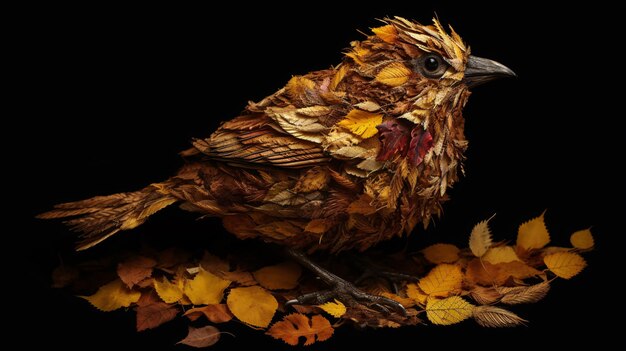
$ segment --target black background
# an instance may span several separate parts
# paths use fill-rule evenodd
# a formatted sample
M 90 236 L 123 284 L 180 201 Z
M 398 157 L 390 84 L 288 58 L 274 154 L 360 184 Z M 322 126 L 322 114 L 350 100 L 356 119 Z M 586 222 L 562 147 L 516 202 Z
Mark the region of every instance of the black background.
M 428 23 L 435 12 L 444 23 L 450 23 L 470 45 L 474 54 L 500 61 L 515 70 L 520 78 L 496 82 L 476 89 L 465 110 L 469 146 L 466 177 L 451 191 L 452 201 L 445 205 L 445 215 L 426 232 L 419 230 L 412 239 L 419 248 L 433 242 L 450 242 L 464 245 L 474 223 L 498 213 L 491 223 L 497 239 L 514 240 L 518 225 L 547 209 L 546 220 L 555 245 L 567 246 L 571 232 L 592 226 L 598 248 L 586 256 L 590 267 L 570 281 L 557 280 L 546 300 L 513 310 L 530 321 L 526 327 L 504 330 L 482 329 L 472 322 L 450 327 L 427 326 L 375 331 L 340 328 L 330 341 L 314 346 L 324 349 L 387 347 L 419 349 L 471 347 L 494 348 L 590 345 L 605 345 L 615 341 L 614 324 L 604 317 L 625 312 L 619 303 L 610 303 L 622 294 L 618 289 L 623 225 L 617 226 L 624 214 L 623 143 L 619 127 L 623 114 L 619 92 L 608 83 L 620 83 L 623 68 L 617 53 L 616 23 L 609 18 L 619 10 L 596 5 L 549 8 L 539 3 L 489 5 L 412 2 L 401 5 L 392 2 L 330 5 L 310 1 L 281 6 L 232 4 L 201 8 L 173 8 L 150 5 L 142 8 L 32 8 L 24 11 L 10 33 L 14 34 L 17 80 L 11 90 L 17 127 L 5 128 L 6 139 L 16 138 L 9 149 L 11 165 L 6 191 L 18 194 L 5 221 L 17 220 L 20 228 L 5 234 L 18 238 L 11 268 L 20 277 L 11 304 L 18 308 L 15 332 L 31 331 L 24 343 L 66 348 L 105 348 L 168 349 L 185 335 L 185 323 L 174 323 L 150 332 L 135 333 L 132 312 L 100 313 L 72 295 L 48 288 L 50 270 L 57 265 L 59 256 L 71 259 L 72 235 L 59 223 L 34 221 L 31 217 L 57 203 L 103 194 L 133 190 L 170 176 L 182 163 L 176 153 L 188 147 L 190 138 L 206 136 L 222 121 L 237 115 L 249 100 L 259 100 L 282 86 L 291 76 L 325 68 L 340 61 L 343 48 L 379 23 L 374 19 L 397 15 Z M 201 245 L 205 237 L 223 235 L 219 220 L 194 221 L 196 216 L 168 209 L 132 234 L 120 235 L 92 252 L 73 257 L 80 260 L 112 247 L 131 246 L 148 237 L 176 244 Z M 224 336 L 215 349 L 265 347 L 281 349 L 287 346 L 235 322 L 221 328 L 237 337 Z

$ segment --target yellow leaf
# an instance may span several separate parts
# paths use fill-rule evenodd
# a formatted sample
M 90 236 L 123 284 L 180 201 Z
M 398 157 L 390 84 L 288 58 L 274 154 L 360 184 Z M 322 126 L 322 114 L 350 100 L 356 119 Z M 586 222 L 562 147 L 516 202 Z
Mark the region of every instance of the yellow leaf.
M 571 244 L 576 248 L 581 249 L 591 249 L 594 245 L 594 240 L 590 229 L 581 230 L 576 232 L 571 235 L 570 240 Z
M 168 281 L 167 278 L 163 278 L 163 279 L 160 283 L 157 279 L 153 279 L 155 290 L 160 298 L 165 302 L 170 304 L 178 302 L 183 296 L 183 292 L 181 287 Z
M 418 286 L 420 287 L 422 291 L 428 295 L 438 297 L 445 297 L 455 292 L 461 288 L 463 277 L 463 275 L 459 266 L 451 264 L 440 264 L 431 270 L 426 277 L 420 279 Z
M 432 245 L 422 250 L 422 252 L 427 260 L 431 262 L 436 264 L 443 263 L 453 263 L 459 259 L 459 254 L 460 250 L 456 246 L 449 244 L 440 244 L 442 243 Z
M 394 87 L 400 86 L 408 81 L 412 73 L 405 65 L 399 62 L 395 62 L 388 65 L 379 72 L 375 77 L 375 81 Z
M 492 239 L 490 230 L 488 224 L 489 220 L 485 220 L 476 224 L 472 230 L 469 241 L 469 247 L 474 256 L 478 257 L 482 257 L 492 245 Z
M 334 75 L 330 85 L 330 90 L 334 91 L 341 82 L 345 76 L 348 70 L 348 66 L 341 64 L 337 69 L 335 75 Z
M 347 128 L 354 134 L 360 136 L 365 139 L 371 137 L 379 131 L 376 127 L 382 123 L 382 114 L 377 114 L 357 109 L 353 109 L 347 114 L 345 118 L 338 123 L 338 125 Z
M 490 248 L 482 257 L 482 260 L 493 264 L 504 263 L 516 261 L 520 261 L 512 246 L 498 246 Z
M 345 305 L 341 302 L 335 299 L 334 302 L 327 302 L 323 304 L 317 306 L 329 314 L 336 318 L 340 318 L 342 316 L 346 313 L 346 309 Z
M 550 238 L 549 233 L 545 225 L 544 216 L 545 210 L 540 216 L 521 224 L 518 230 L 517 246 L 525 250 L 540 249 L 550 242 Z
M 428 298 L 428 295 L 423 292 L 416 284 L 411 283 L 407 285 L 407 296 L 412 299 L 418 303 L 422 305 L 425 305 Z
M 442 325 L 449 325 L 458 323 L 472 316 L 473 310 L 475 307 L 458 296 L 454 296 L 442 300 L 430 299 L 426 307 L 427 317 L 433 324 Z
M 200 305 L 219 304 L 223 298 L 224 290 L 230 285 L 231 281 L 223 279 L 201 268 L 200 269 L 196 276 L 191 280 L 186 280 L 184 287 L 184 293 L 194 305 Z
M 372 30 L 376 35 L 378 37 L 384 41 L 391 44 L 395 43 L 397 38 L 397 31 L 394 26 L 390 25 L 380 26 L 382 27 L 373 28 Z
M 558 253 L 551 254 L 544 257 L 544 262 L 550 271 L 559 277 L 566 279 L 570 279 L 582 271 L 586 264 L 585 260 L 578 254 L 570 252 L 556 252 Z
M 298 279 L 300 278 L 302 271 L 301 267 L 297 264 L 293 262 L 285 262 L 280 264 L 265 267 L 253 272 L 253 276 L 260 285 L 270 290 L 287 289 L 292 289 L 298 286 Z
M 333 335 L 334 331 L 333 327 L 327 319 L 320 315 L 313 315 L 310 320 L 307 316 L 299 313 L 293 313 L 284 317 L 282 321 L 277 322 L 265 333 L 276 339 L 281 339 L 286 343 L 293 346 L 298 345 L 300 336 L 305 338 L 304 346 L 312 345 L 316 341 L 324 341 L 328 339 Z
M 94 295 L 88 296 L 80 296 L 83 298 L 99 310 L 106 312 L 112 311 L 124 307 L 128 307 L 133 303 L 137 302 L 141 296 L 140 292 L 128 289 L 124 283 L 119 279 L 117 279 L 100 287 Z
M 260 286 L 253 286 L 249 287 L 235 288 L 230 290 L 227 300 L 227 304 L 229 309 L 239 320 L 252 326 L 265 328 L 269 325 L 278 307 L 278 303 L 274 296 Z

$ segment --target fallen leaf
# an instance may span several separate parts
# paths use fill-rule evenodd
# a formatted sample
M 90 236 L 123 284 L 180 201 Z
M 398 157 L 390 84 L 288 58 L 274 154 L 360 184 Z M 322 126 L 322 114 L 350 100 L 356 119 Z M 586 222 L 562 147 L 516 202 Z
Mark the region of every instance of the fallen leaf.
M 297 287 L 299 279 L 302 273 L 300 265 L 290 261 L 262 268 L 253 273 L 254 278 L 258 281 L 260 285 L 269 290 L 290 289 Z
M 407 284 L 407 296 L 412 299 L 416 302 L 422 305 L 426 304 L 428 298 L 428 294 L 425 294 L 416 284 L 410 283 L 411 284 Z
M 549 270 L 559 277 L 566 279 L 570 279 L 582 271 L 586 264 L 585 260 L 578 254 L 570 252 L 556 252 L 558 253 L 551 254 L 544 257 L 544 262 Z
M 192 321 L 197 319 L 202 315 L 206 316 L 208 320 L 214 323 L 222 323 L 230 321 L 234 315 L 228 310 L 227 304 L 211 304 L 213 305 L 202 306 L 204 307 L 194 308 L 189 310 L 184 313 L 184 316 L 187 316 Z
M 453 296 L 442 300 L 430 299 L 429 300 L 426 306 L 427 317 L 433 324 L 442 325 L 449 325 L 458 323 L 472 316 L 472 312 L 475 307 L 458 296 Z
M 431 262 L 436 264 L 443 263 L 451 263 L 456 262 L 459 258 L 459 254 L 460 250 L 456 246 L 449 244 L 443 244 L 441 243 L 432 245 L 422 250 L 422 252 L 427 260 Z
M 124 307 L 128 307 L 133 303 L 137 302 L 141 298 L 141 293 L 127 288 L 125 284 L 119 279 L 113 281 L 100 287 L 94 295 L 88 296 L 80 296 L 83 298 L 99 310 L 106 312 L 112 311 Z
M 334 302 L 330 302 L 330 301 L 323 304 L 317 306 L 332 316 L 336 318 L 340 318 L 342 316 L 346 313 L 346 306 L 341 302 L 335 299 Z
M 155 328 L 166 322 L 173 320 L 175 318 L 179 311 L 175 306 L 162 302 L 157 302 L 151 304 L 140 306 L 136 308 L 137 315 L 136 318 L 136 327 L 137 331 L 141 331 Z
M 357 109 L 353 109 L 346 115 L 344 119 L 337 124 L 349 130 L 354 134 L 360 136 L 364 139 L 374 136 L 378 131 L 377 126 L 382 123 L 382 114 L 371 113 L 369 112 Z
M 517 243 L 517 247 L 528 251 L 534 249 L 539 249 L 550 243 L 550 237 L 544 221 L 545 210 L 540 216 L 532 219 L 520 225 L 518 230 Z
M 542 273 L 522 262 L 518 261 L 504 263 L 494 264 L 478 259 L 474 259 L 467 263 L 466 276 L 467 280 L 473 283 L 485 286 L 502 285 L 511 278 L 520 279 L 524 279 L 539 275 Z
M 140 256 L 134 256 L 118 264 L 117 269 L 117 273 L 121 280 L 130 288 L 141 281 L 151 276 L 153 268 L 157 265 L 157 261 L 151 258 Z
M 482 261 L 488 262 L 492 264 L 504 263 L 516 261 L 521 261 L 515 252 L 514 247 L 508 246 L 497 246 L 489 249 L 486 252 L 482 257 Z
M 459 266 L 451 264 L 440 264 L 431 270 L 424 278 L 420 279 L 418 284 L 421 290 L 428 295 L 438 297 L 445 297 L 457 292 L 461 288 L 463 277 L 463 275 Z
M 503 295 L 499 302 L 511 305 L 538 302 L 546 296 L 550 288 L 548 281 L 537 284 L 528 286 L 506 287 L 501 287 L 497 290 Z
M 194 305 L 201 305 L 216 304 L 220 303 L 223 297 L 225 289 L 230 285 L 231 281 L 223 279 L 201 268 L 198 273 L 192 280 L 186 280 L 183 291 L 184 293 Z
M 381 292 L 380 295 L 391 299 L 402 304 L 403 307 L 407 308 L 412 307 L 416 305 L 416 303 L 415 299 L 409 296 L 410 297 L 403 297 L 390 292 Z M 416 286 L 417 285 L 413 284 L 412 285 L 416 287 Z
M 470 235 L 469 243 L 469 247 L 474 256 L 478 257 L 482 257 L 492 245 L 492 239 L 490 230 L 488 225 L 489 219 L 478 223 L 474 226 Z
M 594 240 L 590 229 L 581 230 L 576 232 L 571 235 L 570 240 L 572 246 L 576 248 L 585 250 L 590 249 L 594 246 Z
M 379 27 L 376 28 L 372 28 L 372 32 L 378 37 L 384 41 L 391 44 L 395 43 L 397 39 L 397 31 L 393 25 L 387 25 Z
M 232 288 L 227 298 L 227 305 L 233 315 L 243 322 L 253 326 L 265 328 L 269 325 L 278 307 L 278 303 L 274 296 L 259 286 Z
M 160 298 L 165 302 L 170 304 L 178 302 L 183 296 L 183 292 L 182 287 L 176 284 L 171 283 L 167 278 L 163 277 L 162 282 L 154 278 L 154 284 L 155 290 Z
M 282 321 L 274 323 L 270 329 L 265 333 L 276 339 L 280 339 L 290 345 L 294 346 L 298 345 L 300 336 L 305 338 L 304 346 L 308 346 L 318 341 L 324 341 L 330 338 L 333 334 L 334 330 L 329 321 L 321 315 L 313 315 L 310 320 L 307 316 L 297 313 L 293 313 L 284 317 Z
M 527 321 L 521 318 L 512 312 L 498 307 L 490 306 L 478 306 L 473 309 L 473 316 L 478 324 L 484 327 L 512 327 L 522 325 Z
M 484 287 L 477 285 L 471 289 L 469 296 L 474 300 L 481 305 L 486 305 L 495 303 L 499 301 L 502 296 L 502 294 L 493 287 Z
M 211 346 L 218 342 L 220 338 L 221 333 L 216 327 L 212 326 L 207 326 L 200 328 L 196 328 L 189 326 L 188 335 L 182 340 L 177 343 L 197 348 L 203 348 Z
M 376 75 L 374 80 L 389 86 L 396 87 L 406 83 L 409 79 L 412 73 L 412 71 L 406 67 L 403 63 L 397 62 L 393 62 L 385 67 Z

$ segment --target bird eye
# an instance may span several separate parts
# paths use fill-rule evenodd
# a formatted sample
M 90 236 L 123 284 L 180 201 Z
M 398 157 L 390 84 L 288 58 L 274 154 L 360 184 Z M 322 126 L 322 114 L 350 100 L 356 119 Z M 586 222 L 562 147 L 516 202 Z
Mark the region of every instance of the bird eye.
M 419 73 L 428 78 L 440 78 L 445 72 L 448 66 L 446 62 L 439 56 L 433 54 L 429 54 L 423 56 L 419 58 L 417 62 L 416 67 Z

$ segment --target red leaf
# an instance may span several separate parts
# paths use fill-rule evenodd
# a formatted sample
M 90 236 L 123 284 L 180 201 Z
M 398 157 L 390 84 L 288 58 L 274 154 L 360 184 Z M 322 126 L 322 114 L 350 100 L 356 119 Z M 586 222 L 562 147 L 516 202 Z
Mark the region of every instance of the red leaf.
M 118 275 L 123 282 L 130 288 L 141 281 L 151 276 L 153 267 L 158 263 L 153 259 L 141 256 L 136 256 L 118 264 L 117 271 Z
M 138 331 L 155 328 L 166 322 L 167 322 L 175 318 L 178 313 L 178 309 L 176 307 L 163 302 L 159 302 L 148 305 L 137 307 L 137 322 L 136 326 Z
M 409 147 L 408 153 L 409 161 L 413 166 L 419 165 L 423 160 L 428 151 L 432 148 L 433 144 L 433 140 L 432 136 L 428 131 L 424 131 L 421 126 L 415 126 L 411 132 L 411 141 Z
M 407 145 L 409 141 L 409 129 L 399 120 L 391 120 L 384 122 L 376 127 L 379 131 L 382 145 L 377 158 L 378 161 L 385 161 L 392 157 L 394 154 L 406 155 L 407 149 Z

